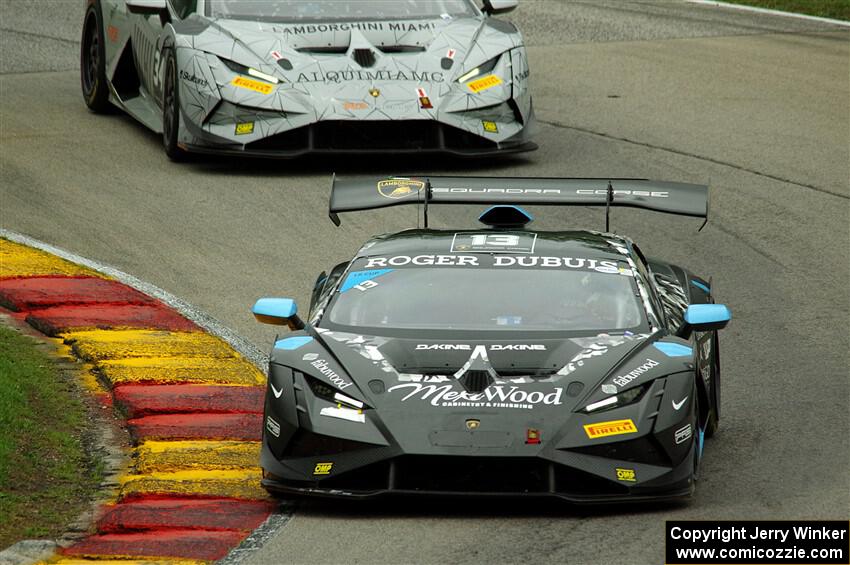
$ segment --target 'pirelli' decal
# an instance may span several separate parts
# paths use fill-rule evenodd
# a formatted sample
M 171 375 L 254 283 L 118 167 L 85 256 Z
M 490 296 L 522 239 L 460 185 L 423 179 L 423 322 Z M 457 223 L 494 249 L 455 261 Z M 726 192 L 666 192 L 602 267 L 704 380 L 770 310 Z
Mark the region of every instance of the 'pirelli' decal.
M 624 434 L 637 433 L 638 430 L 634 423 L 631 419 L 609 421 L 592 424 L 587 424 L 583 426 L 588 438 L 593 439 L 609 436 L 620 435 Z

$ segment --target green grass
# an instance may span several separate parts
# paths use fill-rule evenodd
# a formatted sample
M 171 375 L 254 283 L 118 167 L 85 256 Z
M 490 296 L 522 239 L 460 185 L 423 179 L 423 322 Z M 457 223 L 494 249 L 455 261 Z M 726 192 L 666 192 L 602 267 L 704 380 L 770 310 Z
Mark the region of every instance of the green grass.
M 88 418 L 86 408 L 78 398 L 76 388 L 64 378 L 50 358 L 37 348 L 35 340 L 4 326 L 0 326 L 0 549 L 22 539 L 38 537 L 55 537 L 63 533 L 82 511 L 99 484 L 102 476 L 102 464 L 86 454 L 82 439 Z
M 724 0 L 731 3 L 748 5 L 763 8 L 804 14 L 835 19 L 846 20 L 850 20 L 850 0 Z

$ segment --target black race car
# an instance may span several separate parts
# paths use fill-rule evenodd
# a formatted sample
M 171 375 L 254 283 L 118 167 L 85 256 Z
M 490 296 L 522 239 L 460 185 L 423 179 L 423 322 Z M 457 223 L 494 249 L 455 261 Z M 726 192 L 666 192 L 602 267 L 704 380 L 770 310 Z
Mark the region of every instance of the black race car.
M 252 309 L 258 321 L 288 326 L 294 333 L 276 341 L 271 355 L 262 444 L 263 486 L 272 493 L 359 497 L 398 493 L 551 495 L 576 502 L 605 502 L 685 497 L 693 492 L 706 437 L 715 433 L 720 415 L 720 366 L 717 331 L 731 320 L 728 307 L 714 303 L 709 281 L 678 266 L 647 258 L 629 238 L 605 232 L 579 231 L 538 232 L 527 227 L 533 218 L 515 204 L 629 206 L 707 218 L 707 186 L 625 179 L 534 179 L 421 177 L 333 182 L 330 216 L 338 225 L 340 212 L 416 203 L 426 211 L 430 204 L 495 204 L 479 217 L 485 229 L 463 230 L 416 229 L 373 238 L 352 258 L 317 279 L 307 320 L 299 319 L 292 299 L 261 298 Z

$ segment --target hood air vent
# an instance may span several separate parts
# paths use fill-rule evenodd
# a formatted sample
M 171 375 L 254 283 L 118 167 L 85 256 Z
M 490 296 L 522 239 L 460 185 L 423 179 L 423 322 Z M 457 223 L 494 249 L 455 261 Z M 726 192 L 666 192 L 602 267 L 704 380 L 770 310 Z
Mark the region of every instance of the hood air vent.
M 357 64 L 364 68 L 370 68 L 375 64 L 376 60 L 375 56 L 371 49 L 359 49 L 353 49 L 353 57 Z
M 481 393 L 495 381 L 493 377 L 487 370 L 468 370 L 459 380 L 464 389 L 472 393 Z

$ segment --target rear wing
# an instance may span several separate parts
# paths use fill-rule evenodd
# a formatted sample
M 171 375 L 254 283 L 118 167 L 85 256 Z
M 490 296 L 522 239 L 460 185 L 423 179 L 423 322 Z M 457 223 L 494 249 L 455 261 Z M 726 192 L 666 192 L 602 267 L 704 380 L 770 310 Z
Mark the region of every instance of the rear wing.
M 418 204 L 424 207 L 426 228 L 428 204 L 501 204 L 579 206 L 633 207 L 680 215 L 708 219 L 708 187 L 703 185 L 653 181 L 642 179 L 453 177 L 422 176 L 418 177 L 390 177 L 378 180 L 362 179 L 340 180 L 334 176 L 329 203 L 329 216 L 336 226 L 340 225 L 338 213 L 380 208 L 405 204 Z M 608 214 L 606 209 L 606 232 L 608 229 Z

